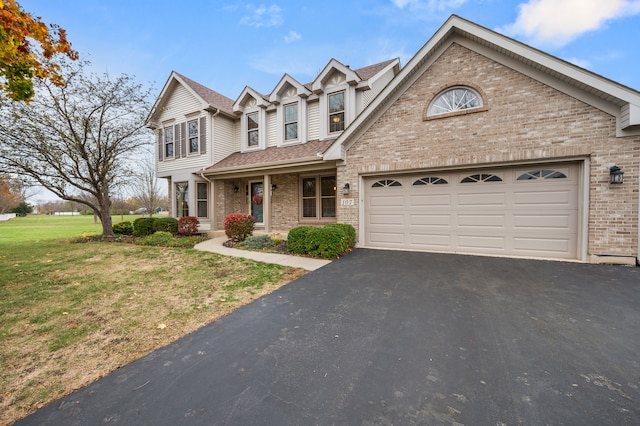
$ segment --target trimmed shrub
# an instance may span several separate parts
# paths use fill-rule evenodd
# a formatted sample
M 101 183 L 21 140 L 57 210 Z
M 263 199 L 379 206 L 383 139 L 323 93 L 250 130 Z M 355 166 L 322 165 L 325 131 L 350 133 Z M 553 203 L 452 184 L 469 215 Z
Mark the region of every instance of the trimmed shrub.
M 149 217 L 139 218 L 134 220 L 133 225 L 133 235 L 137 237 L 147 236 L 153 233 L 153 225 L 156 219 Z
M 225 234 L 231 241 L 236 242 L 244 241 L 245 239 L 253 234 L 256 219 L 252 215 L 246 214 L 229 214 L 225 219 L 224 224 Z
M 306 242 L 306 253 L 311 256 L 329 259 L 336 258 L 345 253 L 349 249 L 348 238 L 344 232 L 338 228 L 325 226 L 321 228 L 314 228 L 307 233 Z
M 111 208 L 110 213 L 112 216 L 125 215 L 130 215 L 130 211 L 126 209 L 112 209 Z M 89 210 L 85 210 L 88 212 L 85 214 L 90 215 L 88 214 L 93 214 L 93 211 Z
M 347 243 L 349 248 L 353 248 L 355 246 L 356 236 L 356 230 L 352 225 L 348 224 L 329 224 L 324 227 L 333 228 L 340 230 L 347 239 Z
M 184 216 L 179 218 L 177 222 L 177 232 L 181 235 L 186 236 L 190 236 L 195 235 L 199 233 L 198 224 L 199 226 L 199 221 L 197 217 L 189 216 Z
M 153 232 L 168 232 L 174 235 L 178 235 L 178 228 L 179 222 L 177 219 L 170 217 L 164 217 L 162 218 L 154 218 L 153 227 Z
M 114 234 L 119 235 L 132 235 L 134 230 L 134 229 L 133 225 L 131 221 L 122 221 L 124 222 L 117 223 L 113 225 L 113 230 Z
M 299 226 L 290 230 L 288 234 L 287 241 L 287 248 L 291 253 L 298 254 L 306 254 L 306 242 L 308 233 L 315 227 L 309 226 Z
M 246 239 L 238 244 L 239 246 L 244 247 L 251 249 L 260 249 L 273 247 L 274 243 L 269 235 L 260 235 L 258 236 L 253 236 Z

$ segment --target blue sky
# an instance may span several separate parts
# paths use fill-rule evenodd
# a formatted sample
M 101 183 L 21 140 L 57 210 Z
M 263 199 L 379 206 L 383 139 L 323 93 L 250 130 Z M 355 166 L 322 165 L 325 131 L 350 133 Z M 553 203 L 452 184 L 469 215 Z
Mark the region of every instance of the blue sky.
M 320 1 L 280 0 L 261 2 L 202 0 L 18 0 L 24 9 L 50 23 L 56 23 L 67 30 L 69 39 L 82 58 L 91 60 L 95 72 L 133 75 L 141 82 L 151 84 L 159 93 L 172 69 L 233 99 L 237 98 L 245 85 L 266 94 L 272 90 L 285 72 L 303 83 L 312 81 L 330 59 L 334 58 L 354 69 L 399 56 L 403 66 L 427 41 L 452 13 L 504 34 L 640 91 L 640 0 L 378 0 Z

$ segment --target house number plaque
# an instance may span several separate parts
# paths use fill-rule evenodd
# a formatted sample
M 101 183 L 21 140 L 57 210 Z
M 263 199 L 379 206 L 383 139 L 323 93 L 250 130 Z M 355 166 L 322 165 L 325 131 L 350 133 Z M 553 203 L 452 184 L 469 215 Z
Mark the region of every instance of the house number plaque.
M 353 198 L 349 198 L 347 199 L 342 199 L 341 201 L 341 205 L 344 206 L 354 206 L 355 204 L 355 202 Z

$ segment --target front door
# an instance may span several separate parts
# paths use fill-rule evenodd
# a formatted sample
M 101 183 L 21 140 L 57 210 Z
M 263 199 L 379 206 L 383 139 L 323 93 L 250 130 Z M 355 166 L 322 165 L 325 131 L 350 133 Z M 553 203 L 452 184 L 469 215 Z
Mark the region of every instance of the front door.
M 256 224 L 264 224 L 263 211 L 263 202 L 264 198 L 263 183 L 264 182 L 261 181 L 257 182 L 250 182 L 250 208 L 251 214 L 256 218 Z

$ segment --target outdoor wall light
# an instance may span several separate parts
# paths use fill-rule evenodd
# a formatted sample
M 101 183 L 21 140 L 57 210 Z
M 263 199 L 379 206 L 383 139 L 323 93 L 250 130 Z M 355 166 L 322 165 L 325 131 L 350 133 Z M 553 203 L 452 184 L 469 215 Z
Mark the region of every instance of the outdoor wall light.
M 277 186 L 276 184 L 272 184 L 271 186 L 271 190 L 273 191 L 276 190 Z
M 233 189 L 234 193 L 238 193 L 239 192 L 239 188 L 236 184 Z
M 616 165 L 615 165 L 610 168 L 610 184 L 622 184 L 623 182 L 623 178 L 624 172 Z
M 346 182 L 343 188 L 343 195 L 349 195 L 350 189 L 350 184 Z

